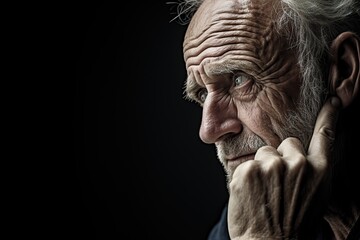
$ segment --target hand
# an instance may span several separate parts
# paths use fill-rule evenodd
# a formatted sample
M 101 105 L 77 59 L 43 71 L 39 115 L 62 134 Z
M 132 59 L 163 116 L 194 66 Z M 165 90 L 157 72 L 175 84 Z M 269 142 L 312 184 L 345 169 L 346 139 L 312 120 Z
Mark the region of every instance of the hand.
M 247 161 L 237 167 L 229 185 L 230 193 L 228 213 L 228 224 L 231 240 L 250 239 L 289 239 L 299 233 L 299 229 L 315 200 L 327 192 L 327 180 L 330 170 L 330 158 L 335 138 L 335 131 L 340 100 L 336 98 L 331 98 L 325 103 L 318 116 L 308 150 L 304 149 L 303 144 L 296 138 L 286 138 L 277 149 L 266 145 L 258 150 L 253 161 Z

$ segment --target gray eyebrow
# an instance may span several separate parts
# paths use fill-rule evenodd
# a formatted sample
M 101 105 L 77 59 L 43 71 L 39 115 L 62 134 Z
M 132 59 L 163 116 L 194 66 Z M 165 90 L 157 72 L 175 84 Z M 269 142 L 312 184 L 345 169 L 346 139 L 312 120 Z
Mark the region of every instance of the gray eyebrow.
M 225 60 L 221 62 L 218 62 L 208 63 L 204 65 L 204 69 L 205 73 L 209 76 L 215 76 L 225 74 L 229 74 L 233 73 L 237 71 L 241 71 L 249 73 L 253 73 L 256 71 L 254 70 L 258 68 L 258 65 L 251 61 L 245 60 Z
M 197 83 L 195 79 L 189 76 L 188 76 L 185 82 L 185 87 L 184 91 L 185 97 L 187 100 L 194 100 L 196 98 L 195 93 L 198 92 L 196 91 L 202 87 Z

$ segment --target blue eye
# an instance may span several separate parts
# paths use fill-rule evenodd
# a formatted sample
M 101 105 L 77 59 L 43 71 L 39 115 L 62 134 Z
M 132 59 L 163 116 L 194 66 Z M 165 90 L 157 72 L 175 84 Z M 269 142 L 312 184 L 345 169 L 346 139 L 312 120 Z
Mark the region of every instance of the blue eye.
M 235 74 L 234 79 L 235 86 L 239 86 L 245 83 L 248 79 L 246 76 L 242 75 L 236 75 Z
M 248 78 L 242 75 L 236 75 L 235 74 L 234 79 L 235 86 L 239 86 L 246 82 L 248 79 Z
M 202 89 L 200 90 L 199 90 L 197 94 L 198 98 L 199 99 L 201 103 L 205 102 L 205 100 L 207 96 L 208 93 L 206 89 Z

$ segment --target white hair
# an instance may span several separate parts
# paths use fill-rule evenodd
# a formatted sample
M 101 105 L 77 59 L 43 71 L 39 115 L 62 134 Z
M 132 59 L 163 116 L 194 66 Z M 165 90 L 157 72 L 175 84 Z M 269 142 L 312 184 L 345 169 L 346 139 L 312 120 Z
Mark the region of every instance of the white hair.
M 329 54 L 329 47 L 333 39 L 342 32 L 349 31 L 356 33 L 360 33 L 360 4 L 359 0 L 281 0 L 283 10 L 279 17 L 278 24 L 279 31 L 284 33 L 288 38 L 290 45 L 294 47 L 297 51 L 298 63 L 301 70 L 303 82 L 302 84 L 300 108 L 303 108 L 305 114 L 317 113 L 327 92 L 327 79 L 324 78 L 327 76 L 328 69 L 326 69 L 327 58 Z
M 334 38 L 342 32 L 349 31 L 358 34 L 360 33 L 360 0 L 280 0 L 282 11 L 278 13 L 277 25 L 278 33 L 288 39 L 290 45 L 296 52 L 301 73 L 302 81 L 301 95 L 298 110 L 297 112 L 290 112 L 288 118 L 289 128 L 286 132 L 290 134 L 301 131 L 303 135 L 298 137 L 306 143 L 308 136 L 312 134 L 312 129 L 299 125 L 299 123 L 314 123 L 318 112 L 328 92 L 326 76 L 328 72 L 327 65 L 329 51 L 329 46 Z M 181 24 L 187 23 L 204 0 L 182 0 L 177 9 L 178 13 L 177 16 Z M 309 132 L 304 132 L 304 128 Z

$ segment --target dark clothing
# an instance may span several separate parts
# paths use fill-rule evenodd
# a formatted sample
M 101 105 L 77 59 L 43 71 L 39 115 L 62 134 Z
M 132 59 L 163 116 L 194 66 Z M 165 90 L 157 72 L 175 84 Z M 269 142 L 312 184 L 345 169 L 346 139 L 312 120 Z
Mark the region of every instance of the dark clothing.
M 222 212 L 219 222 L 214 226 L 209 235 L 208 240 L 230 240 L 229 233 L 228 234 L 227 215 L 227 205 L 226 205 Z M 349 235 L 346 240 L 360 240 L 360 219 L 358 219 L 355 224 L 351 230 Z M 325 229 L 330 227 L 326 223 L 322 229 L 319 229 L 319 233 L 316 239 L 314 240 L 327 240 L 331 239 L 329 236 L 329 230 Z
M 348 240 L 360 240 L 360 218 L 358 218 L 355 224 L 351 230 L 349 235 L 347 239 Z
M 226 205 L 222 212 L 219 222 L 213 227 L 209 235 L 208 240 L 230 240 L 230 237 L 228 232 L 227 217 L 227 209 L 228 209 L 227 205 Z

